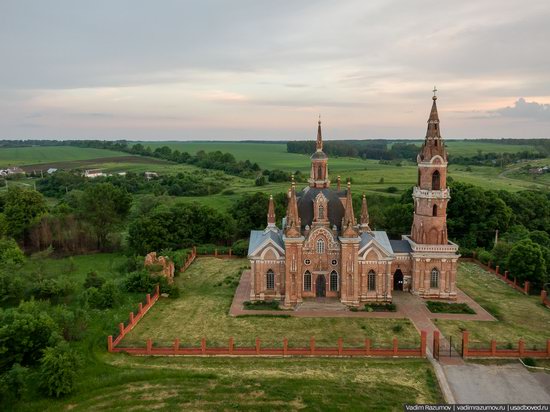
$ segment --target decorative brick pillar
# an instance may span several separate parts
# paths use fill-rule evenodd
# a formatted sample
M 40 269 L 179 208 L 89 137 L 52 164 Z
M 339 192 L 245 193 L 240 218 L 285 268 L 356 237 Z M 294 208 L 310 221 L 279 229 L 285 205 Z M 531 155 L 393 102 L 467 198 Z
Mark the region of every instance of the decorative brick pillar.
M 143 310 L 143 304 L 140 302 L 138 306 L 138 313 L 141 314 Z
M 469 332 L 467 331 L 463 331 L 462 336 L 462 355 L 464 358 L 468 357 L 469 354 L 468 350 L 469 340 Z
M 119 323 L 119 328 L 120 336 L 124 336 L 125 332 L 124 334 L 124 323 Z
M 130 324 L 133 325 L 134 323 L 134 313 L 132 312 L 130 312 L 129 315 Z
M 343 352 L 343 340 L 340 336 L 340 338 L 338 338 L 338 355 L 341 356 L 342 356 Z
M 147 338 L 146 349 L 147 354 L 151 354 L 152 352 L 152 340 L 150 337 L 148 340 Z
M 201 340 L 201 352 L 204 356 L 206 353 L 206 340 L 207 339 L 203 338 Z
M 525 343 L 523 339 L 524 338 L 520 338 L 518 344 L 518 348 L 519 356 L 522 357 L 524 356 Z
M 437 360 L 439 357 L 439 351 L 440 337 L 440 333 L 438 330 L 434 330 L 433 333 L 433 355 Z
M 108 338 L 108 352 L 112 352 L 113 350 L 113 339 L 112 335 L 109 335 Z
M 370 356 L 371 354 L 371 340 L 368 338 L 366 338 L 365 341 L 365 352 L 366 356 Z
M 500 268 L 498 264 L 495 269 L 495 272 L 498 276 L 499 274 L 499 268 Z
M 177 337 L 174 341 L 173 350 L 174 350 L 174 354 L 177 354 L 179 350 L 180 343 L 180 339 L 178 338 Z
M 398 341 L 397 337 L 394 337 L 393 340 L 393 355 L 396 356 L 397 356 L 398 352 Z
M 491 341 L 491 356 L 496 356 L 496 350 L 497 344 L 495 339 L 494 339 L 492 340 Z
M 150 305 L 151 301 L 151 296 L 152 295 L 148 294 L 147 293 L 146 298 L 147 305 Z

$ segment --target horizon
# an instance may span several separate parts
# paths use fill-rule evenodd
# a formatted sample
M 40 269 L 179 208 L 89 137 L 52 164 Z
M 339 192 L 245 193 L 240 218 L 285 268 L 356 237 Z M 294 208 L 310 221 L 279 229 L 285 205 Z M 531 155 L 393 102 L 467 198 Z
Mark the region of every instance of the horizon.
M 55 140 L 207 141 L 306 140 L 314 136 L 318 113 L 322 115 L 327 140 L 418 139 L 424 138 L 434 84 L 438 90 L 438 104 L 443 136 L 446 140 L 517 138 L 550 138 L 550 34 L 550 9 L 546 1 L 492 0 L 477 4 L 454 2 L 442 8 L 433 0 L 410 3 L 377 0 L 367 3 L 357 0 L 338 4 L 328 1 L 283 2 L 251 1 L 223 2 L 212 0 L 194 3 L 167 1 L 157 4 L 142 1 L 98 2 L 83 4 L 60 0 L 56 5 L 7 1 L 0 6 L 0 54 L 4 60 L 0 68 L 0 139 L 5 140 Z

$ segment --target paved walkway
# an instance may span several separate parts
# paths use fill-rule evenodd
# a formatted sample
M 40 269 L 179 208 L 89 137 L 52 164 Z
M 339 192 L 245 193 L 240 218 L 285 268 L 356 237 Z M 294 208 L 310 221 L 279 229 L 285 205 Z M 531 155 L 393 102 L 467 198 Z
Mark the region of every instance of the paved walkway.
M 493 403 L 525 403 L 529 404 L 536 403 L 550 403 L 550 374 L 542 372 L 530 372 L 518 362 L 514 364 L 496 365 L 483 365 L 470 363 L 458 366 L 442 366 L 456 403 L 472 403 L 476 404 Z

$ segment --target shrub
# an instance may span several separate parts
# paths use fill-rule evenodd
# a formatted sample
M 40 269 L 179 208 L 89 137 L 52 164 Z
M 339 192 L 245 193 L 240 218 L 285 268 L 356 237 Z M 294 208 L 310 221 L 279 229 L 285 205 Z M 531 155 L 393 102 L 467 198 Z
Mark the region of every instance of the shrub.
M 451 303 L 439 301 L 427 301 L 426 304 L 431 313 L 455 313 L 472 314 L 477 313 L 465 303 Z
M 237 256 L 243 257 L 247 256 L 249 243 L 248 239 L 242 239 L 244 240 L 239 240 L 232 244 L 232 253 Z
M 17 363 L 16 362 L 9 371 L 4 374 L 0 379 L 0 402 L 5 405 L 8 405 L 14 401 L 21 399 L 27 388 L 27 381 L 29 372 L 28 368 L 22 366 Z
M 104 284 L 100 289 L 93 287 L 90 288 L 85 291 L 85 300 L 90 307 L 97 309 L 107 309 L 112 308 L 116 306 L 120 298 L 120 292 L 118 286 L 114 282 L 110 281 Z
M 89 289 L 87 288 L 94 287 L 98 289 L 102 287 L 105 282 L 105 279 L 97 274 L 97 272 L 93 271 L 87 274 L 84 284 L 84 288 Z
M 398 192 L 398 188 L 393 186 L 391 186 L 386 189 L 387 193 L 394 193 Z
M 400 324 L 397 324 L 392 327 L 392 331 L 395 333 L 399 333 L 402 332 L 403 328 L 404 327 Z
M 234 195 L 235 193 L 235 191 L 231 189 L 227 189 L 223 191 L 220 193 L 223 195 Z
M 0 238 L 0 263 L 5 264 L 19 264 L 23 263 L 24 259 L 24 255 L 17 243 L 14 239 L 8 238 Z
M 477 253 L 477 257 L 479 261 L 486 265 L 491 261 L 494 260 L 492 254 L 489 252 L 483 249 L 478 249 Z
M 37 282 L 32 291 L 33 296 L 38 299 L 51 300 L 52 302 L 56 302 L 72 293 L 74 290 L 74 285 L 66 278 L 62 278 L 55 279 L 43 279 Z
M 243 304 L 244 309 L 251 310 L 278 310 L 280 309 L 278 301 L 258 301 L 254 302 L 246 301 Z
M 60 328 L 63 338 L 68 341 L 74 341 L 81 340 L 83 337 L 88 325 L 89 319 L 87 312 L 81 308 L 77 308 L 73 310 L 69 309 L 65 306 L 57 306 L 53 308 L 51 315 L 54 320 Z
M 522 359 L 524 364 L 527 366 L 535 367 L 536 366 L 536 362 L 535 359 L 531 358 L 525 358 L 523 359 Z
M 81 361 L 77 354 L 70 349 L 67 343 L 62 343 L 54 347 L 45 348 L 44 355 L 41 360 L 40 375 L 39 384 L 42 390 L 49 396 L 54 397 L 58 397 L 70 394 L 72 392 L 77 371 Z
M 352 312 L 358 312 L 359 309 L 356 307 L 351 307 L 348 309 Z
M 129 274 L 126 278 L 124 283 L 125 289 L 129 292 L 137 292 L 150 293 L 158 282 L 158 280 L 151 276 L 148 272 L 144 271 L 137 271 Z
M 367 303 L 366 305 L 365 303 L 364 311 L 371 312 L 375 311 L 376 312 L 395 312 L 396 310 L 396 305 L 392 303 Z

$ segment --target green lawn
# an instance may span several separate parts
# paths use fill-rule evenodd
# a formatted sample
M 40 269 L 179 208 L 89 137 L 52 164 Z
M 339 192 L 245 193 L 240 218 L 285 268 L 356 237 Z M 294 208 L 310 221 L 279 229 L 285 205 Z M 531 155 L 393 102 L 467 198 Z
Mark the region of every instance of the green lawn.
M 120 156 L 125 156 L 125 153 L 115 151 L 91 148 L 83 148 L 67 146 L 38 146 L 34 147 L 0 148 L 0 167 L 5 167 L 17 165 L 38 164 L 45 163 L 62 162 L 91 159 Z
M 181 339 L 181 346 L 199 346 L 201 338 L 207 338 L 207 345 L 219 345 L 226 346 L 230 336 L 234 337 L 236 346 L 253 346 L 256 337 L 260 338 L 263 345 L 281 347 L 283 338 L 288 337 L 290 346 L 308 346 L 310 337 L 315 337 L 318 346 L 335 346 L 338 338 L 343 337 L 345 346 L 362 346 L 366 337 L 373 339 L 373 346 L 390 346 L 394 335 L 399 338 L 403 347 L 419 345 L 419 335 L 410 321 L 403 319 L 320 318 L 268 318 L 259 316 L 229 317 L 228 312 L 235 288 L 234 282 L 249 262 L 243 259 L 225 260 L 213 258 L 200 258 L 182 275 L 176 279 L 183 291 L 182 296 L 177 299 L 161 299 L 147 315 L 122 342 L 123 346 L 144 346 L 147 338 L 151 338 L 157 345 L 171 345 L 176 337 Z M 402 326 L 397 333 L 392 329 L 397 325 Z
M 452 336 L 453 342 L 461 342 L 461 331 L 465 329 L 470 332 L 470 345 L 477 347 L 489 347 L 491 339 L 496 339 L 498 345 L 501 349 L 509 344 L 516 346 L 518 339 L 524 337 L 527 349 L 535 346 L 540 349 L 546 347 L 546 340 L 550 338 L 550 309 L 543 307 L 540 303 L 539 297 L 533 296 L 525 296 L 501 281 L 495 276 L 485 271 L 473 263 L 460 263 L 457 281 L 459 287 L 488 311 L 498 318 L 499 322 L 464 321 L 436 320 L 437 325 L 445 336 Z

